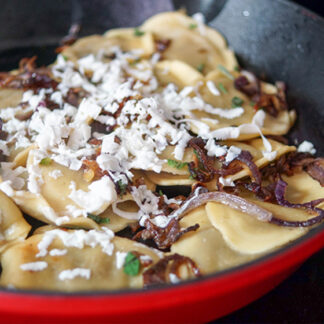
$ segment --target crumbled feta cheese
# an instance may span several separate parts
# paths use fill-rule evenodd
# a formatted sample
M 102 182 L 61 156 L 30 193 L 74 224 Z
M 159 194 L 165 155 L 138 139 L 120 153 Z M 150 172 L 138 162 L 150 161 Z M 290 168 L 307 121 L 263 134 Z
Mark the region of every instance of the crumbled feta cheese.
M 314 154 L 316 153 L 316 149 L 315 149 L 313 144 L 311 142 L 304 140 L 306 141 L 304 141 L 298 146 L 297 151 L 300 152 Z
M 197 22 L 199 33 L 203 36 L 207 35 L 206 34 L 205 19 L 205 18 L 203 14 L 199 12 L 198 12 L 191 16 Z
M 220 176 L 219 181 L 223 186 L 229 186 L 233 187 L 235 186 L 234 182 L 230 179 L 224 178 L 225 177 L 221 177 Z
M 49 251 L 49 255 L 52 256 L 62 256 L 66 254 L 67 254 L 67 249 L 53 249 Z
M 123 267 L 127 254 L 127 252 L 123 252 L 117 251 L 116 254 L 116 265 L 117 269 L 121 269 Z
M 47 262 L 41 261 L 36 261 L 38 262 L 33 262 L 22 264 L 20 266 L 21 270 L 26 271 L 34 271 L 32 272 L 42 271 L 48 267 L 48 266 Z
M 220 96 L 221 94 L 219 90 L 217 88 L 213 81 L 210 80 L 206 82 L 207 87 L 210 92 L 214 95 L 216 96 Z
M 47 255 L 48 249 L 52 242 L 57 238 L 61 240 L 65 247 L 73 247 L 77 248 L 82 249 L 86 246 L 89 246 L 93 248 L 97 246 L 101 247 L 102 251 L 108 255 L 112 255 L 114 246 L 111 241 L 114 236 L 113 232 L 107 228 L 103 227 L 102 231 L 94 230 L 87 231 L 81 230 L 77 230 L 69 232 L 58 229 L 51 230 L 44 233 L 42 240 L 38 244 L 39 253 L 35 257 L 42 257 Z
M 85 209 L 87 212 L 92 213 L 97 211 L 101 209 L 104 204 L 110 204 L 117 200 L 117 195 L 115 190 L 115 186 L 108 176 L 104 176 L 99 180 L 92 182 L 88 187 L 89 191 L 84 191 L 80 189 L 77 190 L 75 182 L 72 181 L 70 185 L 71 192 L 68 197 L 72 199 L 77 205 Z
M 174 284 L 179 283 L 181 281 L 179 277 L 175 274 L 174 273 L 170 273 L 169 276 L 170 282 Z
M 75 268 L 73 269 L 68 269 L 61 272 L 60 272 L 58 277 L 60 281 L 68 280 L 72 280 L 76 278 L 77 277 L 85 278 L 85 279 L 89 280 L 91 275 L 91 271 L 90 269 L 80 268 Z
M 241 152 L 241 149 L 235 146 L 230 146 L 229 151 L 228 149 L 225 161 L 227 163 L 229 163 L 238 157 Z

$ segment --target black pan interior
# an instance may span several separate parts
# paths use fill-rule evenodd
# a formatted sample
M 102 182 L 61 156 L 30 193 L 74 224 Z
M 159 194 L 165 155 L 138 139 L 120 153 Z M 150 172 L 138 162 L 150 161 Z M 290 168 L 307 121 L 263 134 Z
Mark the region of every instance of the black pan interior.
M 39 64 L 50 64 L 56 59 L 55 49 L 62 37 L 66 35 L 70 26 L 76 22 L 81 24 L 80 36 L 103 32 L 112 27 L 136 26 L 155 13 L 186 7 L 189 14 L 199 11 L 204 13 L 209 24 L 222 32 L 237 55 L 242 66 L 251 70 L 266 80 L 271 81 L 282 80 L 288 84 L 288 102 L 291 108 L 297 109 L 298 120 L 289 136 L 290 142 L 296 144 L 306 139 L 311 141 L 316 147 L 318 155 L 324 155 L 323 134 L 324 110 L 323 105 L 324 63 L 322 55 L 324 51 L 324 20 L 303 8 L 283 0 L 227 0 L 173 0 L 158 1 L 154 0 L 65 0 L 47 1 L 31 0 L 27 1 L 19 0 L 0 0 L 0 72 L 16 68 L 21 57 L 37 55 Z M 312 231 L 308 235 L 292 244 L 297 244 L 312 235 Z M 318 232 L 324 228 L 323 224 L 313 231 Z

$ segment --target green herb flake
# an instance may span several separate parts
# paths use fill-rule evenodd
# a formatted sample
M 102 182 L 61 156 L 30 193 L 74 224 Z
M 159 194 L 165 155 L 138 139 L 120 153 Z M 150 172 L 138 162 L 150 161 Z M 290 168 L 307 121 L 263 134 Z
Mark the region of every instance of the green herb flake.
M 87 217 L 91 219 L 97 223 L 98 224 L 108 224 L 110 221 L 111 220 L 107 217 L 103 217 L 105 218 L 100 217 L 100 216 L 89 213 L 87 213 Z
M 189 29 L 191 29 L 192 30 L 197 28 L 197 24 L 192 23 L 189 25 Z
M 120 192 L 120 196 L 123 196 L 126 192 L 127 188 L 127 184 L 122 182 L 122 180 L 118 180 L 117 184 L 119 188 Z
M 254 107 L 256 104 L 256 102 L 251 100 L 250 102 L 250 106 Z
M 134 276 L 138 275 L 140 268 L 140 260 L 137 258 L 138 257 L 131 252 L 128 252 L 126 256 L 124 266 L 123 264 L 123 269 L 124 273 L 130 276 Z
M 164 195 L 161 189 L 159 191 L 159 195 L 162 196 Z
M 63 59 L 66 61 L 68 61 L 68 57 L 64 55 L 62 55 Z
M 236 96 L 235 95 L 232 99 L 231 104 L 232 102 L 232 108 L 241 107 L 244 101 L 240 98 Z
M 218 87 L 222 93 L 227 94 L 228 92 L 226 88 L 224 87 L 223 83 L 219 83 L 218 86 Z
M 240 67 L 236 65 L 234 68 L 234 69 L 236 72 L 240 72 Z
M 47 166 L 51 164 L 52 163 L 52 159 L 48 157 L 44 158 L 39 162 L 40 165 Z
M 222 74 L 223 74 L 228 78 L 232 80 L 234 80 L 234 78 L 232 74 L 222 65 L 220 65 L 219 63 L 218 68 Z
M 134 36 L 139 37 L 143 36 L 145 33 L 145 32 L 140 30 L 139 28 L 135 28 L 134 31 Z
M 180 169 L 184 168 L 187 164 L 187 162 L 181 162 L 170 159 L 167 160 L 169 166 L 179 169 Z
M 202 73 L 205 67 L 205 65 L 206 64 L 202 63 L 197 66 L 197 70 L 201 73 Z

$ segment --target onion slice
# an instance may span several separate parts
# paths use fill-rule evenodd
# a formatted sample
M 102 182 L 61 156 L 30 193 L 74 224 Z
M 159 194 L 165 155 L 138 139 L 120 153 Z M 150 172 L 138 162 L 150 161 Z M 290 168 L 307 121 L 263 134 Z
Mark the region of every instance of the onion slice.
M 288 221 L 276 218 L 271 218 L 271 223 L 282 226 L 295 227 L 308 227 L 316 224 L 321 222 L 324 218 L 324 210 L 314 207 L 324 201 L 324 197 L 323 199 L 318 199 L 305 203 L 301 204 L 297 204 L 291 203 L 284 198 L 285 192 L 287 187 L 287 183 L 281 179 L 279 179 L 276 184 L 275 191 L 275 196 L 277 201 L 279 205 L 286 207 L 295 208 L 302 208 L 313 212 L 317 212 L 317 216 L 304 221 Z
M 226 205 L 232 208 L 254 216 L 259 220 L 265 222 L 269 221 L 273 218 L 273 214 L 269 211 L 262 208 L 257 205 L 250 202 L 242 198 L 232 194 L 216 191 L 218 192 L 209 192 L 198 194 L 194 194 L 193 196 L 183 203 L 181 207 L 177 210 L 169 215 L 169 217 L 175 217 L 182 218 L 186 214 L 192 210 L 201 206 L 209 202 L 218 202 L 222 204 Z M 198 187 L 197 193 L 199 189 Z
M 279 200 L 278 204 L 286 207 L 295 208 L 305 208 L 317 213 L 316 216 L 305 221 L 289 221 L 278 218 L 269 211 L 241 197 L 224 192 L 207 192 L 199 193 L 202 188 L 198 187 L 194 193 L 182 204 L 180 208 L 169 215 L 169 217 L 176 217 L 179 219 L 186 215 L 189 212 L 209 202 L 217 202 L 255 217 L 259 220 L 281 226 L 296 227 L 308 227 L 321 222 L 324 218 L 324 211 L 314 206 L 324 201 L 324 199 L 320 199 L 303 204 L 292 204 L 284 200 Z M 278 181 L 277 188 L 277 195 L 281 187 L 278 186 L 283 184 Z M 286 182 L 280 180 L 284 183 Z

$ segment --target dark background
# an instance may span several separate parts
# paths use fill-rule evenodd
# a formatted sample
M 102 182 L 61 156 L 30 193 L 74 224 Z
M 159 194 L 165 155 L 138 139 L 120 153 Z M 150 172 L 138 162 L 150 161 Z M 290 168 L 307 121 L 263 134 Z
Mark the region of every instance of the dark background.
M 313 256 L 298 269 L 295 273 L 282 283 L 275 289 L 263 297 L 251 304 L 235 312 L 212 323 L 324 323 L 324 249 Z M 324 17 L 324 0 L 299 0 L 297 1 L 291 1 L 298 3 Z M 324 61 L 324 53 L 321 54 Z
M 315 12 L 323 17 L 324 17 L 324 1 L 322 0 L 294 0 L 296 1 L 291 1 L 299 4 Z

